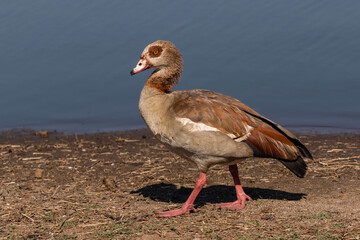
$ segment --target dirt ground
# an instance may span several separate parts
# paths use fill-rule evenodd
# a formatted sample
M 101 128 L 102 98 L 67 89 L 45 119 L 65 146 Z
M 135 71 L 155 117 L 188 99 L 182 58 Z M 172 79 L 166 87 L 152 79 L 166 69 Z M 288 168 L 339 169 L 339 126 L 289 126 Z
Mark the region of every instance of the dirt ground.
M 160 218 L 154 213 L 158 211 L 179 208 L 191 192 L 198 174 L 195 166 L 173 154 L 164 147 L 146 130 L 139 130 L 126 132 L 65 135 L 55 132 L 11 131 L 0 133 L 0 239 L 181 239 L 360 239 L 360 135 L 306 135 L 299 137 L 311 151 L 314 157 L 314 161 L 308 162 L 309 170 L 305 178 L 299 179 L 274 159 L 252 159 L 238 165 L 241 179 L 246 193 L 252 197 L 243 210 L 237 212 L 215 208 L 215 203 L 235 201 L 236 197 L 231 176 L 226 166 L 214 166 L 208 173 L 207 183 L 196 201 L 197 213 L 169 218 Z

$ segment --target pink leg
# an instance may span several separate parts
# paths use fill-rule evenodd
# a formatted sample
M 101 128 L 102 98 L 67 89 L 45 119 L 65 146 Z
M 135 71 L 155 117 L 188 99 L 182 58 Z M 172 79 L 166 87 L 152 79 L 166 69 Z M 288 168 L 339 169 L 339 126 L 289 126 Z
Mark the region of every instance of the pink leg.
M 231 210 L 240 210 L 244 208 L 245 206 L 246 200 L 251 200 L 251 198 L 247 195 L 244 192 L 240 182 L 237 165 L 230 165 L 229 168 L 229 170 L 234 180 L 235 188 L 236 190 L 237 200 L 233 202 L 227 203 L 223 203 L 215 205 L 220 208 L 227 208 Z
M 190 212 L 190 210 L 194 210 L 192 211 L 196 212 L 195 208 L 193 206 L 194 201 L 204 185 L 206 181 L 206 174 L 200 172 L 199 178 L 197 179 L 195 187 L 187 200 L 180 209 L 170 210 L 171 211 L 158 212 L 160 218 L 161 217 L 168 217 L 181 215 L 186 213 L 187 214 L 191 213 Z

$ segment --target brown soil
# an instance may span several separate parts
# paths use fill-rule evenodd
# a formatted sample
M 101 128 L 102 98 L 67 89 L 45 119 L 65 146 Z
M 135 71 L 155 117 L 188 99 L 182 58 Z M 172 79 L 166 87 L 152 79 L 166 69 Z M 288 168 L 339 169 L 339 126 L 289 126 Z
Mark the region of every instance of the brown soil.
M 196 201 L 197 212 L 177 217 L 167 218 L 158 218 L 154 212 L 181 207 L 191 191 L 198 174 L 195 166 L 168 151 L 146 130 L 118 133 L 106 133 L 75 135 L 65 135 L 54 132 L 11 131 L 0 133 L 0 239 L 7 239 L 360 239 L 360 135 L 306 135 L 300 137 L 314 155 L 314 161 L 308 162 L 309 170 L 305 178 L 299 179 L 274 159 L 252 159 L 238 165 L 245 192 L 253 198 L 243 210 L 237 212 L 215 208 L 216 203 L 234 201 L 236 197 L 231 177 L 226 166 L 216 166 L 208 172 L 208 182 Z

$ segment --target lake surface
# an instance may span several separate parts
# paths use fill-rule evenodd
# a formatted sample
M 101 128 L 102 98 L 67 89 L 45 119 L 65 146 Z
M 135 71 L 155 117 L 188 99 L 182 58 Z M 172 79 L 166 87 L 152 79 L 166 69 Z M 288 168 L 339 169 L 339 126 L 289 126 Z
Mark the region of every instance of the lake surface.
M 184 60 L 184 73 L 177 90 L 200 88 L 213 90 L 237 98 L 263 115 L 291 129 L 300 130 L 314 130 L 320 132 L 360 132 L 360 1 L 317 0 L 311 1 L 306 0 L 290 1 L 283 0 L 263 1 L 117 1 L 67 0 L 47 1 L 43 0 L 27 1 L 1 0 L 0 5 L 0 130 L 15 128 L 54 129 L 67 132 L 89 132 L 131 129 L 145 126 L 138 112 L 138 98 L 149 71 L 130 77 L 129 72 L 136 64 L 140 54 L 146 45 L 159 39 L 172 41 L 181 50 Z

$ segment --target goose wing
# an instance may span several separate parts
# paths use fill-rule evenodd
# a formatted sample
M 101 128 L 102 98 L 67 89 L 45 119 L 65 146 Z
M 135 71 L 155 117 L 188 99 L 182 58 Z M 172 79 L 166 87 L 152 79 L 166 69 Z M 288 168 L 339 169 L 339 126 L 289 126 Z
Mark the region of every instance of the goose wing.
M 300 156 L 313 158 L 308 150 L 292 133 L 268 119 L 263 117 L 255 111 L 239 101 L 231 97 L 210 91 L 204 90 L 193 90 L 191 91 L 181 91 L 177 98 L 172 106 L 172 110 L 177 118 L 183 119 L 215 129 L 227 135 L 237 142 L 245 141 L 255 148 L 265 156 L 289 161 L 296 161 Z

